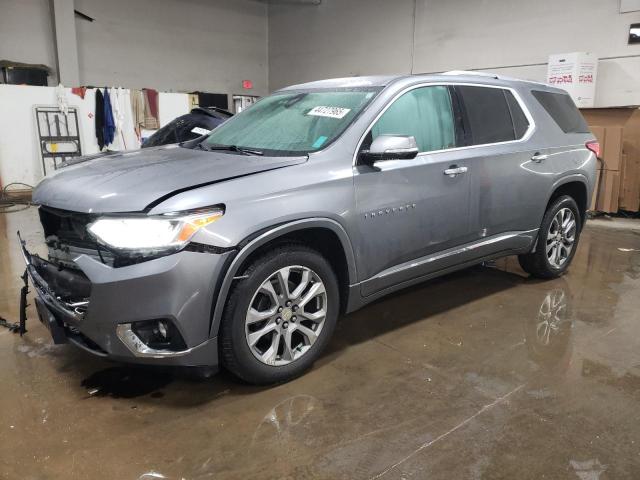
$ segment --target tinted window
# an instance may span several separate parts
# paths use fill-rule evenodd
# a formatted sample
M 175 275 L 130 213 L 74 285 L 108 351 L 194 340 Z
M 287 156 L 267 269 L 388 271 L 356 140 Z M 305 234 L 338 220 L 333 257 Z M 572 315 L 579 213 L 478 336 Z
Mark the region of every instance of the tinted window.
M 520 105 L 515 98 L 513 94 L 509 91 L 505 90 L 504 92 L 510 112 L 513 124 L 515 131 L 515 135 L 517 139 L 522 138 L 527 130 L 529 126 L 529 122 L 522 109 Z
M 506 141 L 515 140 L 515 133 L 508 104 L 503 89 L 471 86 L 460 86 L 456 87 L 461 94 L 467 119 L 471 132 L 471 139 L 473 145 L 494 143 Z
M 449 89 L 445 86 L 434 86 L 414 89 L 404 94 L 393 103 L 378 120 L 371 130 L 371 140 L 382 134 L 410 135 L 414 136 L 421 152 L 425 152 L 455 147 L 455 130 Z
M 533 90 L 532 93 L 533 95 L 565 133 L 588 133 L 589 129 L 584 119 L 568 94 L 546 92 Z

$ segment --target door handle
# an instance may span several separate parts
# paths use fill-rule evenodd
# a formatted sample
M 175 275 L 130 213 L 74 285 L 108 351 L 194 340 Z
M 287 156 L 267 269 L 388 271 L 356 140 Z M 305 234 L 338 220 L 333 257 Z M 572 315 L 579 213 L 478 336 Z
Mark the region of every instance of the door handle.
M 536 152 L 531 158 L 532 161 L 536 163 L 540 163 L 547 159 L 549 155 L 543 154 L 538 153 L 540 152 Z
M 454 177 L 458 175 L 466 173 L 469 169 L 465 166 L 459 167 L 458 167 L 454 165 L 444 170 L 443 174 L 453 178 Z

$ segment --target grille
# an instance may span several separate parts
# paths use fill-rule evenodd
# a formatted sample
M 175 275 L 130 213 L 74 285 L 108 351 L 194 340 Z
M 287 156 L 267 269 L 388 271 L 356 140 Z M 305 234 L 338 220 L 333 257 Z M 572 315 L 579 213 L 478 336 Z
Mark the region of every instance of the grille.
M 117 268 L 132 265 L 156 258 L 162 254 L 143 253 L 120 254 L 101 245 L 88 233 L 87 226 L 96 219 L 97 215 L 60 210 L 42 206 L 39 210 L 40 218 L 44 231 L 45 241 L 48 251 L 48 260 L 56 265 L 63 267 L 78 269 L 73 259 L 83 254 L 111 267 Z
M 44 231 L 45 241 L 48 248 L 49 261 L 57 265 L 72 268 L 77 268 L 73 260 L 82 253 L 110 266 L 114 266 L 115 260 L 114 255 L 103 247 L 99 246 L 87 231 L 87 225 L 94 219 L 92 215 L 52 209 L 45 207 L 40 207 L 39 212 Z

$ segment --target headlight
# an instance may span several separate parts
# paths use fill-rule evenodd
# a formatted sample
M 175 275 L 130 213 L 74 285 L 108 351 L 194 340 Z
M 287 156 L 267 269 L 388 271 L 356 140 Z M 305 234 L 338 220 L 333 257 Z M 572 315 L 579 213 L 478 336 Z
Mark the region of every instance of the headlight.
M 197 231 L 219 219 L 225 212 L 221 209 L 215 209 L 204 212 L 192 213 L 181 215 L 164 215 L 144 217 L 106 217 L 100 218 L 88 226 L 89 232 L 101 242 L 110 247 L 117 249 L 136 250 L 136 251 L 177 249 L 185 245 Z

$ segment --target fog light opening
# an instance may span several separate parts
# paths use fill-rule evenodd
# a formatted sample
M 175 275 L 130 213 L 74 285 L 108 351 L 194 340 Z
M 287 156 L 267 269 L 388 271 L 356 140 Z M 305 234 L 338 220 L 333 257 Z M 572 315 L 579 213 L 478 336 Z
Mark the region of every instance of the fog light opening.
M 163 322 L 162 320 L 158 322 L 158 330 L 161 337 L 166 341 L 168 337 L 168 330 L 167 325 L 164 320 Z
M 155 350 L 181 351 L 186 349 L 186 345 L 179 331 L 171 321 L 166 319 L 160 319 L 156 320 L 150 320 L 135 322 L 131 324 L 131 328 L 134 334 L 148 347 Z

